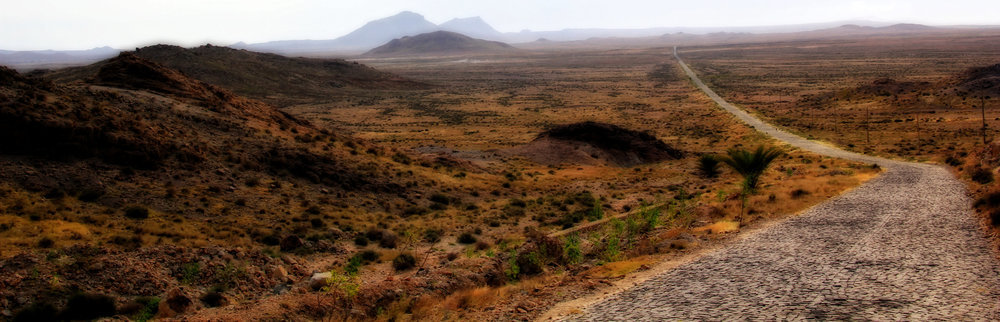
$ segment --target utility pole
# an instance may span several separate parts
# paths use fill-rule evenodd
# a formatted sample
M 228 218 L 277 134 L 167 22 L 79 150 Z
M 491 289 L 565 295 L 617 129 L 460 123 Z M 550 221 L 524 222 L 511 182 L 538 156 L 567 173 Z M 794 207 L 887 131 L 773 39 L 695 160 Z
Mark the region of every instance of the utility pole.
M 982 130 L 981 128 L 983 144 L 987 144 L 987 134 L 986 136 L 987 127 L 985 117 L 985 101 L 990 98 L 989 96 L 981 95 L 979 97 L 981 101 L 981 105 L 982 125 Z
M 867 104 L 866 106 L 866 115 L 865 126 L 866 140 L 866 144 L 870 150 L 870 108 Z

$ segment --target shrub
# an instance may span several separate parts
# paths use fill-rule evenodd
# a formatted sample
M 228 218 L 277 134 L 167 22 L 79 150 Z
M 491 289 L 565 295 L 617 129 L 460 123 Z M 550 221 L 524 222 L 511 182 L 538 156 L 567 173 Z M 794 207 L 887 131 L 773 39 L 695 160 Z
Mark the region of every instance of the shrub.
M 349 276 L 353 276 L 357 275 L 359 271 L 362 264 L 362 260 L 361 256 L 354 255 L 350 258 L 344 268 L 345 273 Z
M 702 176 L 709 178 L 714 178 L 718 176 L 720 172 L 719 167 L 720 163 L 719 159 L 711 155 L 706 154 L 699 157 L 698 164 L 698 169 Z
M 451 203 L 451 198 L 445 195 L 439 193 L 435 193 L 430 196 L 429 200 L 434 203 L 437 203 L 446 205 Z
M 354 239 L 354 244 L 358 246 L 366 246 L 369 244 L 369 240 L 363 235 L 357 235 Z
M 53 321 L 57 320 L 57 309 L 51 304 L 47 302 L 39 302 L 31 305 L 17 312 L 17 314 L 13 317 L 13 321 L 23 321 L 27 322 L 32 321 Z
M 595 199 L 593 202 L 593 206 L 591 210 L 588 214 L 588 220 L 593 221 L 599 220 L 603 218 L 604 214 L 603 206 L 602 205 L 600 201 Z
M 215 307 L 224 306 L 228 304 L 227 298 L 221 293 L 217 291 L 209 291 L 200 298 L 201 302 L 205 304 L 208 307 Z
M 660 222 L 660 217 L 661 213 L 660 209 L 656 208 L 652 208 L 648 206 L 644 205 L 640 210 L 639 214 L 642 219 L 644 224 L 643 229 L 645 231 L 650 231 L 654 229 L 659 226 Z
M 150 213 L 148 208 L 140 206 L 132 206 L 125 209 L 125 217 L 133 219 L 144 219 L 148 218 Z
M 983 184 L 988 184 L 994 181 L 994 177 L 992 172 L 990 170 L 982 168 L 975 168 L 970 175 L 972 180 L 978 183 Z
M 466 244 L 466 245 L 475 243 L 478 240 L 471 234 L 472 233 L 466 232 L 460 235 L 457 239 L 458 242 L 462 244 Z
M 54 246 L 54 242 L 51 238 L 47 237 L 44 237 L 40 239 L 38 243 L 38 247 L 43 248 L 49 248 L 53 246 Z
M 362 260 L 365 262 L 373 262 L 379 259 L 379 253 L 373 250 L 365 250 L 357 254 L 356 256 L 357 256 Z
M 91 320 L 103 317 L 112 316 L 116 314 L 115 299 L 109 296 L 100 294 L 78 293 L 71 296 L 68 301 L 65 309 L 62 313 L 62 318 L 66 320 Z
M 410 254 L 406 253 L 402 253 L 395 258 L 392 263 L 393 268 L 397 271 L 402 271 L 413 268 L 416 264 L 416 260 L 414 256 Z
M 1000 210 L 993 210 L 990 215 L 991 223 L 994 227 L 996 227 L 1000 226 Z
M 516 259 L 516 263 L 519 270 L 518 276 L 530 276 L 540 274 L 543 272 L 544 263 L 537 249 L 523 252 L 518 255 Z
M 184 284 L 190 284 L 196 281 L 199 277 L 201 273 L 200 269 L 201 269 L 200 263 L 196 262 L 186 263 L 181 266 L 180 275 L 179 281 Z
M 801 189 L 795 189 L 789 193 L 790 197 L 794 199 L 804 196 L 809 194 L 809 192 L 805 190 Z
M 429 229 L 424 232 L 423 239 L 426 242 L 432 243 L 436 243 L 440 241 L 441 233 L 441 231 L 436 229 Z
M 580 246 L 580 239 L 576 232 L 565 237 L 564 244 L 564 255 L 566 259 L 567 264 L 573 265 L 582 262 L 583 256 Z
M 365 234 L 366 238 L 372 241 L 380 241 L 382 238 L 384 234 L 382 229 L 372 228 L 374 229 L 369 229 Z
M 157 297 L 140 297 L 133 301 L 139 308 L 137 312 L 133 316 L 133 320 L 142 322 L 150 320 L 158 313 L 158 307 L 161 300 Z
M 409 207 L 403 210 L 401 216 L 405 218 L 410 216 L 417 215 L 423 215 L 428 213 L 431 211 L 427 208 L 412 206 L 414 207 Z
M 389 231 L 383 231 L 382 237 L 379 241 L 379 246 L 384 248 L 393 249 L 397 247 L 398 236 L 396 234 Z

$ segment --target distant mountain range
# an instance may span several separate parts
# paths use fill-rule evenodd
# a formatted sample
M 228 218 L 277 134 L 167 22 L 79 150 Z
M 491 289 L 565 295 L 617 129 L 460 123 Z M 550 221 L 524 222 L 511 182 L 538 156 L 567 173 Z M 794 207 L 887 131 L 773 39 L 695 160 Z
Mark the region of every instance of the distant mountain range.
M 481 39 L 500 41 L 505 39 L 504 35 L 494 29 L 479 17 L 459 19 L 454 19 L 443 24 L 437 25 L 425 19 L 421 14 L 405 11 L 396 15 L 369 22 L 360 28 L 344 36 L 335 39 L 325 40 L 297 40 L 277 41 L 254 44 L 238 43 L 230 46 L 234 48 L 283 54 L 297 54 L 304 55 L 320 53 L 361 53 L 387 43 L 394 39 L 422 34 L 441 30 L 454 32 Z
M 57 68 L 87 64 L 108 58 L 115 57 L 121 51 L 110 47 L 101 47 L 88 50 L 56 51 L 51 50 L 35 51 L 12 51 L 0 50 L 0 65 L 10 66 L 18 69 L 37 68 Z
M 479 39 L 514 44 L 521 48 L 539 48 L 543 43 L 578 42 L 585 45 L 588 41 L 609 44 L 642 41 L 653 39 L 663 42 L 674 42 L 702 38 L 701 41 L 740 38 L 750 34 L 779 34 L 787 38 L 796 38 L 892 34 L 986 28 L 997 28 L 997 26 L 966 26 L 934 27 L 910 24 L 895 24 L 871 21 L 844 21 L 823 23 L 771 26 L 737 27 L 670 27 L 635 29 L 566 29 L 555 31 L 540 31 L 500 32 L 479 17 L 453 19 L 439 25 L 426 20 L 422 15 L 407 11 L 392 16 L 372 21 L 352 32 L 338 38 L 322 40 L 284 40 L 250 44 L 239 42 L 228 47 L 291 56 L 328 57 L 350 55 L 359 55 L 396 39 L 438 31 L 448 31 Z M 23 70 L 39 68 L 56 68 L 91 63 L 117 55 L 120 50 L 107 47 L 75 51 L 0 51 L 0 64 Z

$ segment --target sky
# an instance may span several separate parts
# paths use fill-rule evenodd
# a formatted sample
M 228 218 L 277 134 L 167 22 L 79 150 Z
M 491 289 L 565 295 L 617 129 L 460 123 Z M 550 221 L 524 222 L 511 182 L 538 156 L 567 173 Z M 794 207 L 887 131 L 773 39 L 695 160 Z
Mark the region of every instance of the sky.
M 420 13 L 433 23 L 442 23 L 453 18 L 479 16 L 501 32 L 553 30 L 572 28 L 722 27 L 733 26 L 764 26 L 856 20 L 917 23 L 933 25 L 1000 25 L 1000 0 L 765 0 L 745 1 L 723 0 L 622 0 L 605 1 L 583 0 L 222 0 L 0 0 L 0 50 L 85 49 L 104 46 L 126 49 L 158 43 L 193 46 L 209 43 L 227 45 L 241 41 L 249 43 L 296 39 L 331 39 L 344 35 L 370 21 L 405 11 Z

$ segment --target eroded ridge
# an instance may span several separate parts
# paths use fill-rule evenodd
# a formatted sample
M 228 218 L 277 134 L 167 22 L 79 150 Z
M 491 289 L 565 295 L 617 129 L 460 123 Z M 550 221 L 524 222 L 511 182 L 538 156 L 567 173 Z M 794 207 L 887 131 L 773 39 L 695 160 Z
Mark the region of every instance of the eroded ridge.
M 694 83 L 722 107 L 755 128 L 793 146 L 829 156 L 877 164 L 887 169 L 885 173 L 854 190 L 808 210 L 801 215 L 762 230 L 727 247 L 645 281 L 625 291 L 595 303 L 571 319 L 595 321 L 618 320 L 721 320 L 744 319 L 784 320 L 821 319 L 901 320 L 1000 320 L 1000 269 L 991 251 L 988 238 L 979 231 L 963 184 L 941 166 L 900 162 L 848 152 L 790 134 L 765 123 L 725 101 L 710 89 L 677 57 L 681 66 Z

